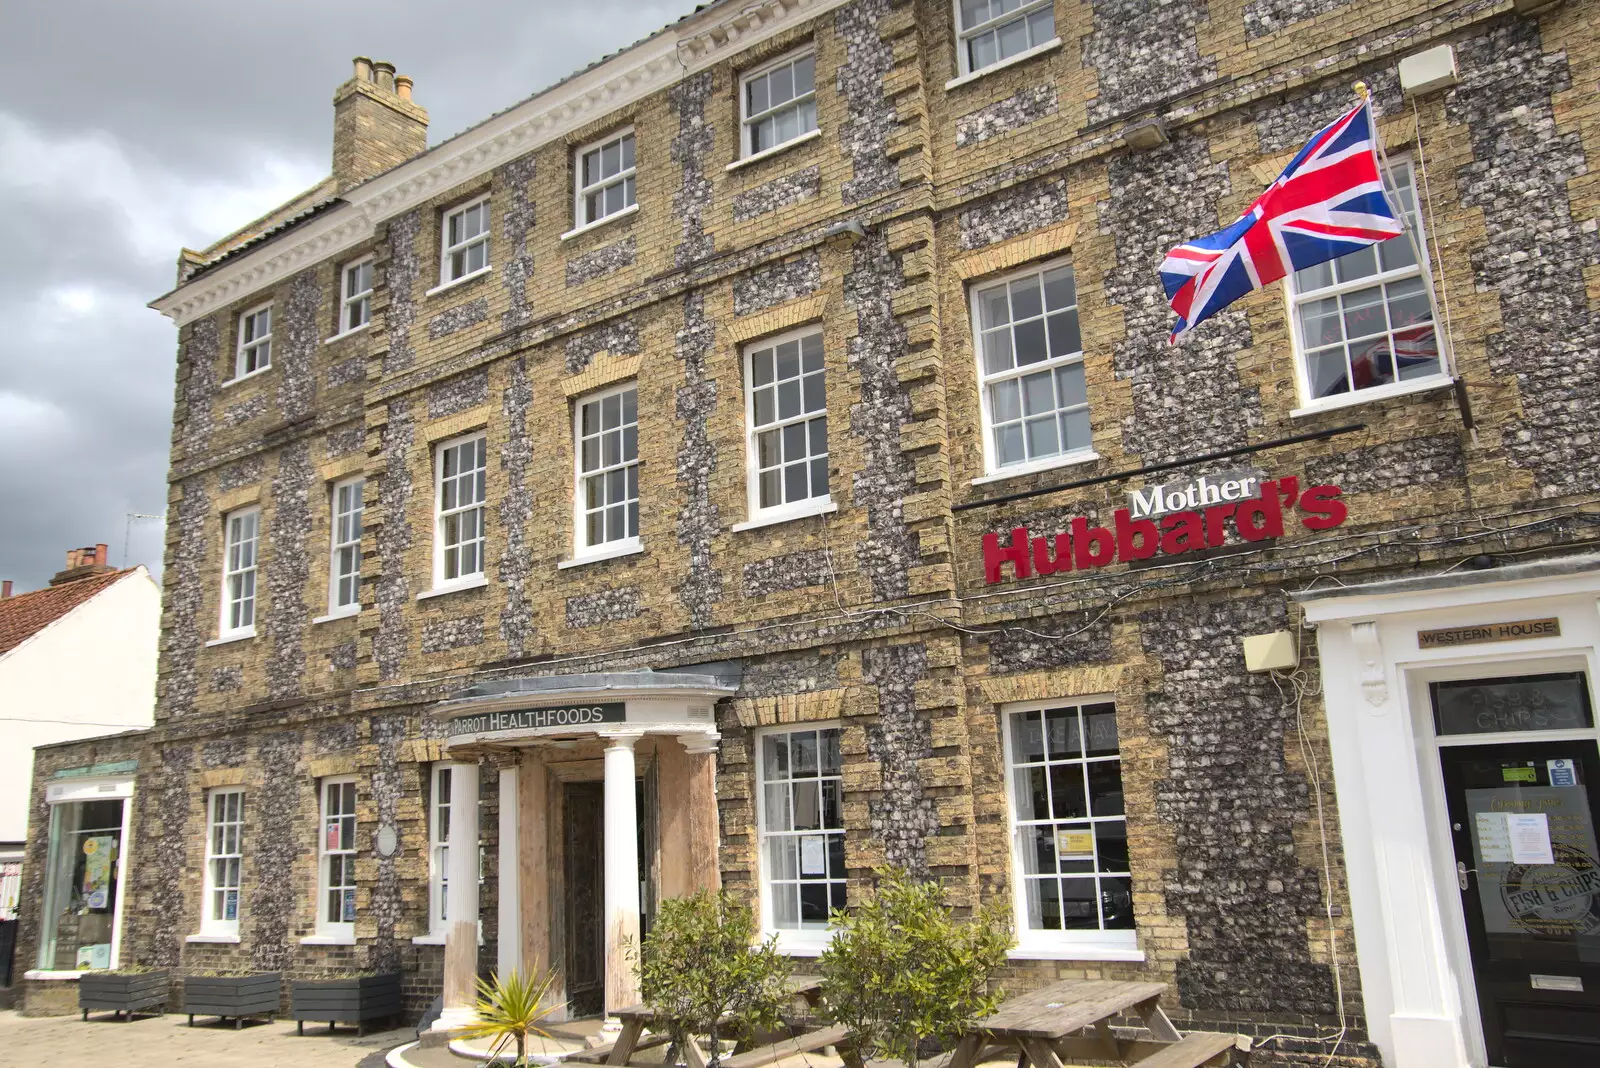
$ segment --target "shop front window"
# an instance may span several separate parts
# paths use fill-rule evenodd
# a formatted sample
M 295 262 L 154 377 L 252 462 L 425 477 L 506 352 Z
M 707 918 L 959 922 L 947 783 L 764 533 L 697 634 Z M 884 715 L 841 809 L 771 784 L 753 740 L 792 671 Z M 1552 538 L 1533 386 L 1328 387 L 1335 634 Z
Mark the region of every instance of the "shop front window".
M 120 885 L 119 878 L 124 839 L 125 798 L 115 797 L 65 801 L 52 805 L 43 919 L 38 967 L 48 970 L 102 969 L 114 967 Z

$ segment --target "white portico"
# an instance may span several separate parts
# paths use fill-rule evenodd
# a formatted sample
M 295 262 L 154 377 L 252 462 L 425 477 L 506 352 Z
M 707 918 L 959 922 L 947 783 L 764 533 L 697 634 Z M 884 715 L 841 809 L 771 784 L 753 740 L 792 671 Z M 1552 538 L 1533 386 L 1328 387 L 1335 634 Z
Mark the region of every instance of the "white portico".
M 438 705 L 434 714 L 446 723 L 446 755 L 451 761 L 450 840 L 474 841 L 481 762 L 499 770 L 499 971 L 536 975 L 554 968 L 562 976 L 561 998 L 574 1017 L 607 1012 L 638 1001 L 637 981 L 626 947 L 639 944 L 642 917 L 652 912 L 656 901 L 719 886 L 714 704 L 738 689 L 739 666 L 718 664 L 677 672 L 639 671 L 512 679 L 479 684 Z M 479 909 L 476 850 L 454 848 L 449 853 L 442 1029 L 458 1028 L 471 1019 L 475 1002 Z

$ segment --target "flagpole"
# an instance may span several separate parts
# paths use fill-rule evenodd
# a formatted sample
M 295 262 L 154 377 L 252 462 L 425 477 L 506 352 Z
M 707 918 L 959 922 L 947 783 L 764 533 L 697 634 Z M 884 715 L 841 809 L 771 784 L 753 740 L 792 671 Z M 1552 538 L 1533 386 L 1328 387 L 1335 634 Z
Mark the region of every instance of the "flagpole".
M 1398 185 L 1394 180 L 1392 167 L 1383 148 L 1383 139 L 1373 113 L 1370 90 L 1366 82 L 1358 81 L 1353 84 L 1353 88 L 1366 109 L 1374 147 L 1382 174 L 1383 195 L 1399 220 L 1412 248 L 1415 260 L 1421 266 L 1425 261 L 1420 242 L 1406 213 L 1390 192 L 1391 188 L 1398 189 Z

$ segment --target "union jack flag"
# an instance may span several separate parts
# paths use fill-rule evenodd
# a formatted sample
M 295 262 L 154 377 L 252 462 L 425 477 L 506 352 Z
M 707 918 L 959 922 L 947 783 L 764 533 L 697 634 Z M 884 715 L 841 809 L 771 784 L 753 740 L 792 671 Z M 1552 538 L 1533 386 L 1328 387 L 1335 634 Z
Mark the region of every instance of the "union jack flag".
M 1170 339 L 1170 343 L 1244 294 L 1284 277 L 1289 272 L 1318 264 L 1404 233 L 1403 225 L 1384 191 L 1378 165 L 1371 105 L 1363 101 L 1318 132 L 1256 201 L 1233 224 L 1218 232 L 1174 247 L 1159 269 L 1169 302 L 1179 318 Z

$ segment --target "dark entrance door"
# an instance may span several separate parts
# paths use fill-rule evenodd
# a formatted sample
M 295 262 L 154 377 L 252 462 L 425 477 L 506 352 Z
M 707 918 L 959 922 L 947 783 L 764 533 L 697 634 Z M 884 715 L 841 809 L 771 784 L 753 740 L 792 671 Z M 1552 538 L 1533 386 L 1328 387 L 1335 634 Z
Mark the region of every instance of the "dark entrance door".
M 1507 1068 L 1586 1068 L 1600 1063 L 1600 862 L 1595 817 L 1600 811 L 1600 751 L 1593 740 L 1443 746 L 1440 752 L 1455 858 L 1483 1030 L 1490 1064 Z M 1458 729 L 1466 723 L 1497 723 L 1501 716 L 1532 714 L 1541 722 L 1516 722 L 1510 729 L 1555 729 L 1592 723 L 1582 674 L 1435 685 L 1434 702 L 1441 735 L 1479 733 L 1485 728 Z M 1452 724 L 1452 714 L 1470 716 Z
M 569 1014 L 575 1018 L 600 1015 L 604 1008 L 604 977 L 603 784 L 599 782 L 574 782 L 564 785 L 565 833 L 564 855 L 565 871 L 566 982 Z

